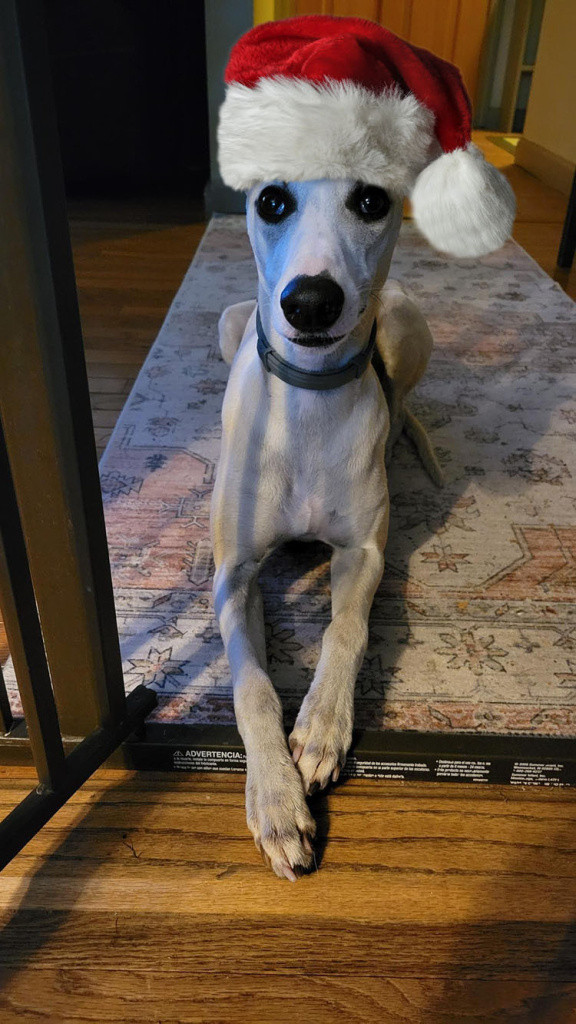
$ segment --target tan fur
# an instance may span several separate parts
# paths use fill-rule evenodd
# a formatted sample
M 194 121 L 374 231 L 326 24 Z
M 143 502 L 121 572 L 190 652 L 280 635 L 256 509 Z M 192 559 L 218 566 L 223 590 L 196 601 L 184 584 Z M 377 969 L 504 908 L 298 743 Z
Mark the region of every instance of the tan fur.
M 242 338 L 249 319 L 256 306 L 256 300 L 252 299 L 233 304 L 226 308 L 220 317 L 218 325 L 220 351 L 225 362 L 231 365 Z
M 389 280 L 381 292 L 377 316 L 378 325 L 377 348 L 385 367 L 385 377 L 382 381 L 390 413 L 390 431 L 387 444 L 387 462 L 389 462 L 393 448 L 403 429 L 413 442 L 425 468 L 433 481 L 439 488 L 444 484 L 443 475 L 432 446 L 423 426 L 405 404 L 406 397 L 419 381 L 426 369 L 433 347 L 433 338 L 426 322 L 418 307 L 407 297 L 398 282 Z

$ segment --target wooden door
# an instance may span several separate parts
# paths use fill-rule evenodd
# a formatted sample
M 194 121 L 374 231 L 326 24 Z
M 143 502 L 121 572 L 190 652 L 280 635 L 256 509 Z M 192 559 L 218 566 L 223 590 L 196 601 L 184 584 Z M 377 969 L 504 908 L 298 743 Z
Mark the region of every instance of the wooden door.
M 482 51 L 492 0 L 256 0 L 254 6 L 256 23 L 274 17 L 317 13 L 363 17 L 377 22 L 415 45 L 427 48 L 439 56 L 456 64 L 460 69 L 472 100 L 476 94 Z

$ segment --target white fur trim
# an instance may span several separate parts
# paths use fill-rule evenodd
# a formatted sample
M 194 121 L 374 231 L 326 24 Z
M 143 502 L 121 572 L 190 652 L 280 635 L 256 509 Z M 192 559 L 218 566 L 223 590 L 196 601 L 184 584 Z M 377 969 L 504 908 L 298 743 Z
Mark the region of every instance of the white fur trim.
M 487 162 L 478 148 L 471 143 L 465 150 L 461 149 L 442 155 L 427 166 L 418 177 L 411 196 L 414 219 L 419 229 L 434 248 L 458 257 L 478 257 L 500 248 L 510 235 L 514 219 L 516 204 L 514 194 L 506 178 L 492 165 Z
M 263 79 L 253 88 L 234 83 L 228 86 L 225 100 L 221 108 L 218 132 L 220 170 L 225 183 L 236 189 L 247 190 L 259 182 L 275 180 L 285 181 L 352 178 L 387 188 L 395 195 L 404 195 L 410 190 L 416 176 L 429 159 L 429 148 L 433 140 L 433 114 L 411 94 L 404 96 L 394 90 L 377 94 L 349 82 L 328 81 L 317 85 L 303 80 L 278 77 Z

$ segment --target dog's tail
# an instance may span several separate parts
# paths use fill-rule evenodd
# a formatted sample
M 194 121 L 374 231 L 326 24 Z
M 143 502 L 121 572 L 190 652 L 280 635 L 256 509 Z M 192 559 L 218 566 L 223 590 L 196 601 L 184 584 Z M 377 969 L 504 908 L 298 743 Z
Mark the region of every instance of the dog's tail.
M 416 448 L 424 467 L 432 480 L 439 488 L 443 487 L 445 482 L 444 477 L 436 456 L 431 442 L 424 428 L 417 418 L 409 409 L 405 408 L 404 412 L 405 414 L 404 427 L 407 435 L 414 444 Z

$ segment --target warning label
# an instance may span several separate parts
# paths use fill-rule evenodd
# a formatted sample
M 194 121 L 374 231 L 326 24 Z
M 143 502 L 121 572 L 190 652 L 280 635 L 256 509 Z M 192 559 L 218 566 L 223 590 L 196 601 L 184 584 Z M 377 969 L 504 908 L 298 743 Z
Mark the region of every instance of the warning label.
M 436 778 L 440 780 L 471 782 L 488 782 L 491 768 L 491 762 L 487 761 L 472 761 L 439 759 L 437 765 L 436 774 Z
M 355 757 L 348 757 L 342 776 L 359 778 L 392 779 L 404 780 L 417 778 L 430 779 L 434 777 L 430 766 L 424 762 L 411 762 L 376 760 L 360 760 Z
M 175 769 L 186 771 L 203 771 L 234 772 L 246 770 L 246 757 L 244 752 L 232 750 L 212 750 L 188 748 L 189 749 L 178 749 L 173 752 L 173 765 Z
M 576 785 L 576 767 L 575 763 L 514 761 L 500 758 L 495 760 L 470 758 L 428 757 L 411 759 L 403 758 L 349 755 L 341 777 L 389 780 L 411 781 L 416 780 L 480 784 L 495 783 L 522 786 L 568 787 Z M 187 772 L 216 772 L 221 773 L 244 772 L 246 768 L 246 756 L 243 750 L 218 748 L 180 747 L 165 752 L 170 761 L 160 766 Z
M 513 766 L 510 781 L 511 785 L 533 785 L 553 787 L 562 787 L 570 785 L 569 781 L 562 778 L 566 768 L 564 764 L 530 762 L 515 762 Z
M 488 782 L 491 768 L 491 761 L 439 759 L 431 758 L 424 761 L 367 760 L 349 757 L 343 774 L 349 777 L 408 780 L 418 779 L 460 782 Z

